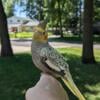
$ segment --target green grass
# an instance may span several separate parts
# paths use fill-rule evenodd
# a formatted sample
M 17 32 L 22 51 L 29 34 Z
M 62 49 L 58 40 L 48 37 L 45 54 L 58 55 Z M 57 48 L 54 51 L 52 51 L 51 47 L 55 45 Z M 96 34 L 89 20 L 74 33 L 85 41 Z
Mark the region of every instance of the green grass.
M 61 37 L 56 38 L 58 37 L 48 39 L 51 41 L 62 42 L 67 42 L 78 43 L 82 43 L 82 38 L 78 36 L 67 36 L 69 37 L 59 38 Z M 96 43 L 100 43 L 100 36 L 94 36 L 93 38 L 93 42 Z
M 34 66 L 32 62 L 31 55 L 32 54 L 26 53 L 22 54 L 16 54 L 15 57 L 11 58 L 10 57 L 6 58 L 0 58 L 0 100 L 25 100 L 25 93 L 27 89 L 35 85 L 36 83 L 39 79 L 40 75 L 40 71 L 37 70 Z M 70 66 L 70 70 L 74 80 L 77 85 L 83 94 L 85 95 L 86 99 L 87 100 L 100 100 L 100 50 L 95 50 L 95 55 L 96 59 L 98 62 L 98 64 L 92 65 L 86 65 L 81 63 L 81 49 L 79 48 L 63 48 L 57 50 L 64 55 L 68 61 L 68 62 Z M 75 96 L 73 96 L 71 92 L 65 87 L 68 92 L 69 96 L 70 96 L 70 100 L 77 100 Z
M 82 38 L 76 35 L 77 36 L 73 35 L 71 36 L 67 36 L 63 38 L 50 38 L 51 41 L 57 41 L 60 42 L 58 41 L 69 42 L 78 42 L 78 43 L 82 42 Z M 32 32 L 23 32 L 19 33 L 14 33 L 10 34 L 10 38 L 22 38 L 20 39 L 27 38 L 32 38 L 33 34 Z M 94 36 L 93 40 L 95 44 L 96 43 L 100 43 L 100 36 Z M 48 35 L 51 36 L 52 34 L 52 32 L 48 32 Z
M 33 32 L 21 32 L 19 33 L 14 33 L 10 34 L 10 38 L 32 38 L 33 34 Z M 48 34 L 49 36 L 53 34 L 51 33 L 50 31 Z
M 32 32 L 22 32 L 20 33 L 14 33 L 10 34 L 10 38 L 32 38 L 33 34 Z

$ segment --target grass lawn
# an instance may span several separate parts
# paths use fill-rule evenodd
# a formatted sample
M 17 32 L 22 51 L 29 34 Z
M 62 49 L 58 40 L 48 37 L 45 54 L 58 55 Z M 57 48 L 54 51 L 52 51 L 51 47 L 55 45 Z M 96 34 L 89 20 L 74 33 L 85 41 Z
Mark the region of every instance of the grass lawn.
M 78 35 L 74 35 L 72 36 L 67 36 L 63 38 L 57 38 L 56 37 L 54 38 L 49 39 L 52 41 L 58 41 L 71 42 L 82 42 L 82 37 L 81 39 Z M 16 33 L 14 33 L 10 34 L 10 38 L 22 38 L 20 39 L 27 38 L 32 38 L 33 34 L 32 32 L 23 32 L 19 33 L 14 34 Z M 94 43 L 100 43 L 100 36 L 94 36 L 93 41 L 94 39 Z M 53 34 L 50 32 L 48 32 L 48 35 L 51 36 Z
M 37 70 L 34 66 L 32 62 L 31 55 L 32 54 L 26 53 L 22 54 L 16 54 L 15 57 L 11 58 L 0 58 L 0 100 L 25 100 L 25 93 L 27 89 L 35 85 L 38 80 L 39 80 L 40 75 L 40 71 Z M 62 53 L 68 60 L 68 62 L 70 66 L 70 70 L 72 74 L 74 80 L 77 85 L 83 94 L 85 95 L 86 99 L 87 100 L 100 100 L 100 50 L 95 50 L 95 55 L 96 59 L 98 62 L 98 64 L 92 65 L 85 65 L 81 63 L 81 49 L 79 48 L 63 48 L 57 50 Z M 74 96 L 73 96 L 71 92 L 64 86 L 68 92 L 69 96 L 70 96 L 70 100 L 79 100 Z
M 10 34 L 10 38 L 32 38 L 33 34 L 32 32 L 22 32 L 20 33 L 12 33 Z
M 57 37 L 53 38 L 50 38 L 50 41 L 54 41 L 58 42 L 63 41 L 64 42 L 68 42 L 81 43 L 82 42 L 82 38 L 78 36 L 72 35 L 74 36 L 67 36 L 63 38 L 55 38 Z M 94 36 L 93 38 L 93 42 L 96 43 L 100 43 L 100 36 Z
M 32 38 L 33 34 L 33 32 L 21 32 L 19 33 L 12 33 L 10 34 L 10 38 Z M 48 35 L 52 35 L 53 34 L 49 32 Z

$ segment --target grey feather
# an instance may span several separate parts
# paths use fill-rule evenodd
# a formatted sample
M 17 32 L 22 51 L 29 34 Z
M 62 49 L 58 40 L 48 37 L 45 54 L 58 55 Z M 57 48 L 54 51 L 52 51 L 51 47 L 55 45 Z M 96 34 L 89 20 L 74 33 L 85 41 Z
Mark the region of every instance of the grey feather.
M 44 69 L 46 73 L 46 71 L 50 73 L 53 72 L 49 69 L 48 68 L 45 64 L 44 64 L 45 63 L 52 69 L 58 72 L 63 72 L 69 70 L 68 67 L 68 65 L 64 57 L 47 43 L 42 44 L 44 43 L 38 43 L 34 41 L 32 43 L 32 58 L 34 63 L 40 70 L 44 71 Z M 45 59 L 44 63 L 42 61 L 43 61 L 43 60 L 41 60 L 45 58 L 46 60 Z

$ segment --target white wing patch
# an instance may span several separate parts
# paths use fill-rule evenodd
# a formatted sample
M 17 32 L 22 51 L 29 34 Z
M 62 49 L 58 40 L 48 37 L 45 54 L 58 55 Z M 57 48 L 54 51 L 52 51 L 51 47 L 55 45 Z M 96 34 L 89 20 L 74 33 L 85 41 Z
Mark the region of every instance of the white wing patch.
M 40 54 L 40 56 L 45 57 L 47 57 L 48 53 L 47 48 L 42 48 Z
M 60 72 L 62 70 L 58 69 L 60 68 L 56 66 L 51 62 L 49 61 L 51 60 L 46 60 L 46 63 L 53 69 Z
M 65 62 L 65 58 L 54 49 L 51 47 L 45 47 L 44 49 L 43 47 L 40 53 L 41 58 L 42 57 L 46 57 L 47 58 L 46 62 L 49 66 L 50 64 L 50 67 L 58 71 L 65 70 L 68 68 L 68 65 L 66 61 Z

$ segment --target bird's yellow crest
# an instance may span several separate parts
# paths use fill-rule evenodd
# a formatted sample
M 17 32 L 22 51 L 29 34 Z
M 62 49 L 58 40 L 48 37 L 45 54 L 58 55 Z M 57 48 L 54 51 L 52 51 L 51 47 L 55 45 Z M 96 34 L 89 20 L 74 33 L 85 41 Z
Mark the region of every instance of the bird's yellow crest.
M 40 27 L 35 27 L 35 30 L 41 32 L 45 32 L 45 30 Z
M 37 42 L 46 43 L 48 40 L 48 35 L 46 31 L 42 28 L 37 26 L 37 27 L 34 28 L 33 40 L 35 40 Z

